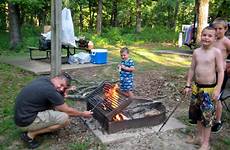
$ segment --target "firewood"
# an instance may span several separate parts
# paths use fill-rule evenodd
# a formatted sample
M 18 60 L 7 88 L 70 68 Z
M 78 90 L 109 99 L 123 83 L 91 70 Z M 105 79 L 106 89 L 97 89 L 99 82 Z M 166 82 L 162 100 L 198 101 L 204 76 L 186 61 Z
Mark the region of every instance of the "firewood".
M 161 114 L 161 112 L 159 110 L 155 109 L 152 110 L 144 113 L 144 116 L 153 116 Z

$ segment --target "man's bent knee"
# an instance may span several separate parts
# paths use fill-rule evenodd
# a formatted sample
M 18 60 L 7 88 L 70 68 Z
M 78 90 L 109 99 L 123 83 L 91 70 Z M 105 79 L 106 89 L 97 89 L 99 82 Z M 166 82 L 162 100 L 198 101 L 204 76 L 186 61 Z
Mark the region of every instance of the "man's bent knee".
M 63 112 L 58 112 L 58 116 L 57 114 L 55 117 L 56 124 L 63 125 L 65 126 L 69 124 L 70 120 L 69 122 L 69 115 Z

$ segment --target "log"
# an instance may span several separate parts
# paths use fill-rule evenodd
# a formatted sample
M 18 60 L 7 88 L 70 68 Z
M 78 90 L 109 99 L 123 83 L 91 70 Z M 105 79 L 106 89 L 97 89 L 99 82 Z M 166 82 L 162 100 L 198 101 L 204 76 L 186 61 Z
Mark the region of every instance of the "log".
M 144 116 L 153 116 L 161 114 L 161 112 L 159 110 L 155 109 L 152 110 L 144 113 Z

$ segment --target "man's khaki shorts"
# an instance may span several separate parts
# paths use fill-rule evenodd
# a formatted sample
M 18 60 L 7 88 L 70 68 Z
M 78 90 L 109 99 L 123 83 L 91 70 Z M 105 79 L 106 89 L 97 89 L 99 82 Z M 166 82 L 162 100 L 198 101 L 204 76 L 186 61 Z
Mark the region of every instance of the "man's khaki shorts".
M 41 129 L 49 127 L 55 125 L 61 125 L 65 123 L 65 122 L 69 120 L 69 117 L 66 113 L 58 111 L 50 110 L 45 110 L 47 111 L 39 112 L 37 115 L 37 116 L 33 122 L 29 126 L 23 127 L 18 127 L 25 131 L 32 131 Z

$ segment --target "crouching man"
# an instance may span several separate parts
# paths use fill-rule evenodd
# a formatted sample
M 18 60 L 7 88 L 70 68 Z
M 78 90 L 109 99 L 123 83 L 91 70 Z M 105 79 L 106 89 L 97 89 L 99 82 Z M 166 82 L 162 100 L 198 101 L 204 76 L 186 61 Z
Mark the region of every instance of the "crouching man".
M 81 112 L 67 105 L 64 101 L 64 97 L 70 87 L 71 77 L 67 73 L 63 73 L 63 74 L 56 76 L 52 78 L 46 77 L 41 77 L 33 81 L 23 88 L 16 98 L 14 119 L 15 123 L 20 129 L 24 131 L 21 135 L 21 139 L 27 144 L 28 148 L 36 148 L 40 145 L 35 139 L 37 135 L 50 132 L 57 130 L 66 126 L 70 123 L 69 116 L 74 116 L 91 117 L 93 112 L 87 111 Z

